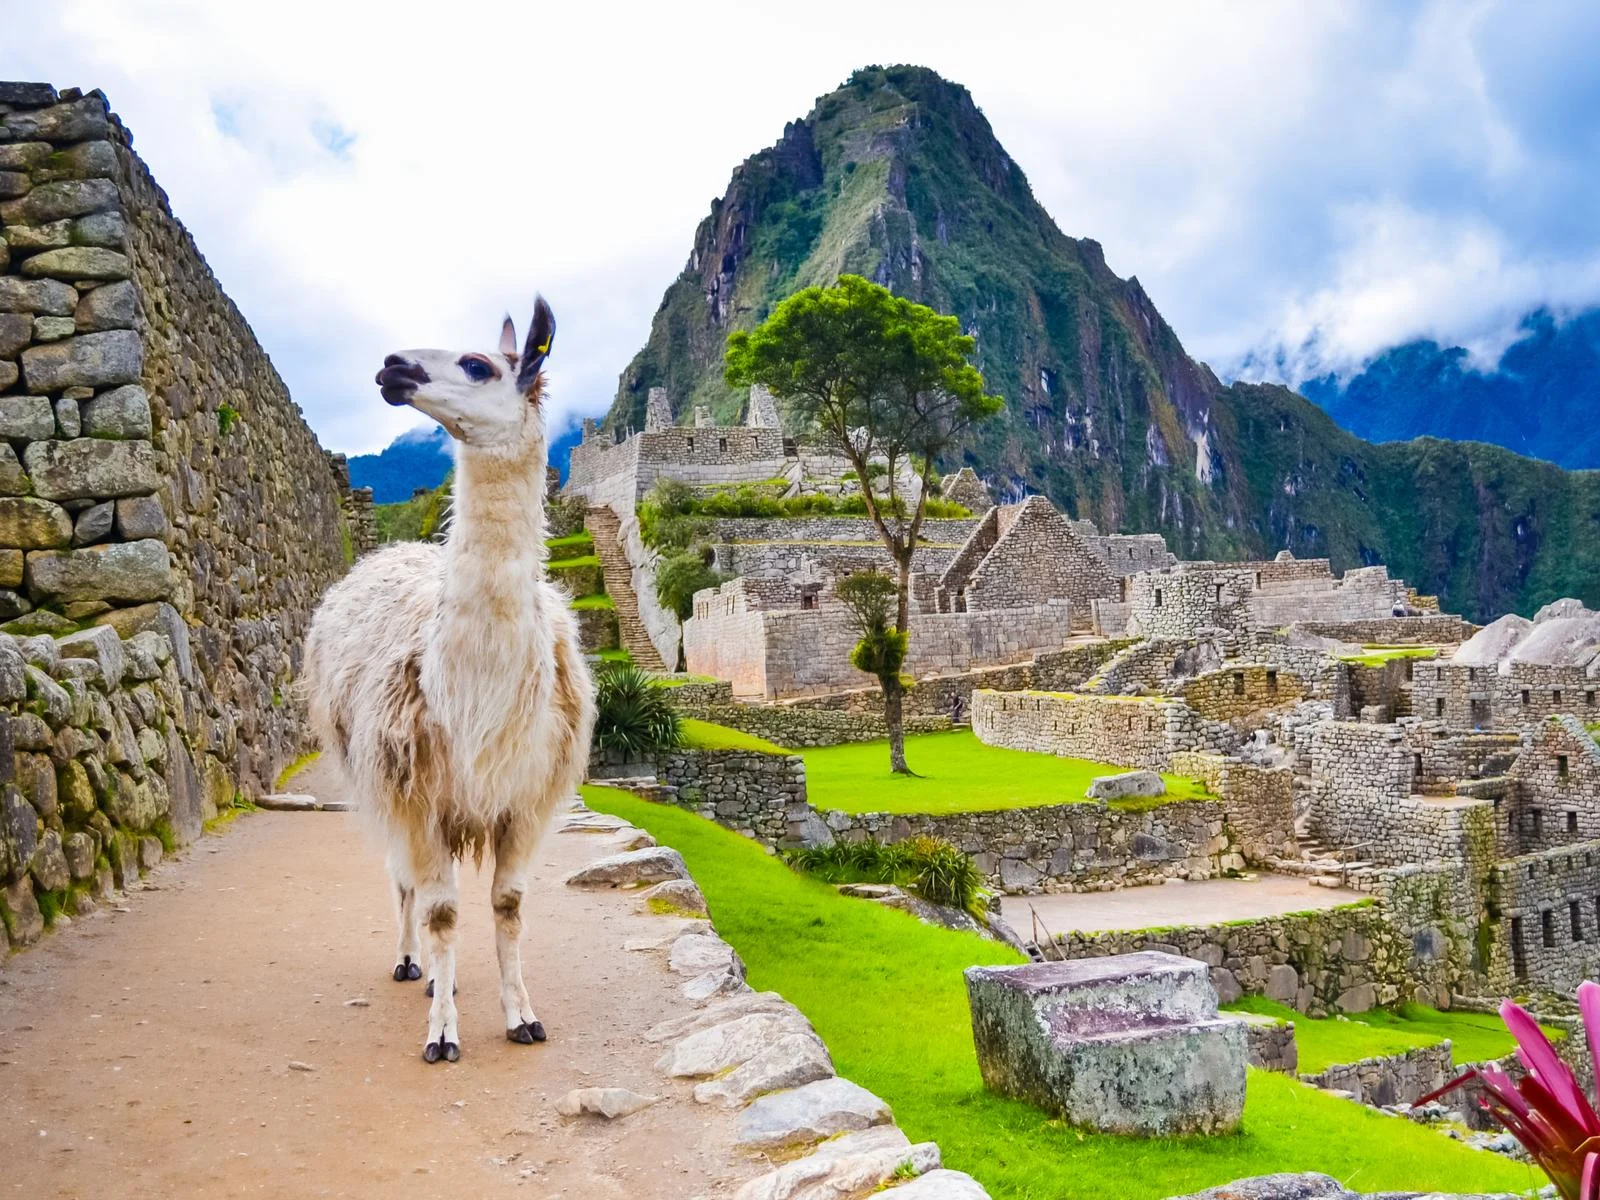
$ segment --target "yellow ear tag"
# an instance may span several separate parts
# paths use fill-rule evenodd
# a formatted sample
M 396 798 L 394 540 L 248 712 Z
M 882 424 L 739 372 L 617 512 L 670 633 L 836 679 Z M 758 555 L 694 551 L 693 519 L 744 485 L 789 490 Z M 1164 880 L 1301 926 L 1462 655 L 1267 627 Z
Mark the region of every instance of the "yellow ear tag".
M 538 352 L 541 354 L 547 354 L 549 351 L 551 342 L 548 338 L 547 341 L 538 347 Z

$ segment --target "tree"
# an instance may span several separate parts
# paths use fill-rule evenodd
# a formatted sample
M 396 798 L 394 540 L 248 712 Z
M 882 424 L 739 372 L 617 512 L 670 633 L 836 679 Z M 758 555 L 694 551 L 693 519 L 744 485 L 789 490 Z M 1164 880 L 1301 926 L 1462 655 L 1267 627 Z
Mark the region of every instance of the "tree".
M 935 465 L 972 426 L 1001 412 L 1004 401 L 985 392 L 982 374 L 969 362 L 976 340 L 963 334 L 957 319 L 904 299 L 859 276 L 844 275 L 832 286 L 807 288 L 784 300 L 755 330 L 730 335 L 724 375 L 732 386 L 764 385 L 798 418 L 814 425 L 850 462 L 861 482 L 866 510 L 896 567 L 894 623 L 886 628 L 908 637 L 911 567 L 935 473 Z M 882 676 L 893 771 L 905 772 L 898 665 L 891 684 Z M 918 483 L 914 495 L 903 495 L 900 471 L 909 465 Z M 874 464 L 883 465 L 881 494 Z
M 836 594 L 850 612 L 850 623 L 859 637 L 850 657 L 852 665 L 878 679 L 884 699 L 886 724 L 891 734 L 891 769 L 900 773 L 910 773 L 904 755 L 903 739 L 893 735 L 902 728 L 902 699 L 905 686 L 900 673 L 908 651 L 909 640 L 906 632 L 891 625 L 890 616 L 897 589 L 895 581 L 883 572 L 868 570 L 846 576 L 836 584 Z

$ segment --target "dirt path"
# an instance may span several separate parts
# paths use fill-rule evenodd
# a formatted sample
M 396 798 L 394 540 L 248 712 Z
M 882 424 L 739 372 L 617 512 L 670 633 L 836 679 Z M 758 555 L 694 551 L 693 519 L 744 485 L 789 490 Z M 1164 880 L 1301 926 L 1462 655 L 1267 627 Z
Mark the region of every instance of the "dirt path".
M 1331 908 L 1369 898 L 1364 892 L 1312 885 L 1306 878 L 1282 875 L 1263 875 L 1244 879 L 1218 879 L 1195 882 L 1182 881 L 1103 892 L 1068 893 L 1007 898 L 1001 903 L 1004 918 L 1027 937 L 1030 927 L 1029 904 L 1053 933 L 1143 929 L 1177 924 L 1202 925 L 1316 909 Z
M 393 919 L 380 857 L 353 815 L 257 813 L 163 867 L 118 911 L 88 917 L 0 967 L 0 1197 L 222 1196 L 476 1197 L 502 1194 L 640 1200 L 726 1196 L 761 1167 L 731 1150 L 732 1115 L 691 1102 L 687 1083 L 669 1081 L 651 1067 L 662 1049 L 641 1040 L 644 1029 L 687 1008 L 660 952 L 624 951 L 629 939 L 665 937 L 674 919 L 643 915 L 636 897 L 567 890 L 561 878 L 611 848 L 596 834 L 550 834 L 525 909 L 524 961 L 531 995 L 551 1041 L 531 1048 L 506 1043 L 498 1000 L 487 879 L 464 870 L 458 977 L 463 1057 L 458 1064 L 425 1066 L 418 1057 L 426 1023 L 423 985 L 391 982 Z M 614 1124 L 557 1117 L 552 1105 L 574 1087 L 615 1085 L 666 1099 Z M 316 765 L 296 780 L 296 790 L 338 794 Z

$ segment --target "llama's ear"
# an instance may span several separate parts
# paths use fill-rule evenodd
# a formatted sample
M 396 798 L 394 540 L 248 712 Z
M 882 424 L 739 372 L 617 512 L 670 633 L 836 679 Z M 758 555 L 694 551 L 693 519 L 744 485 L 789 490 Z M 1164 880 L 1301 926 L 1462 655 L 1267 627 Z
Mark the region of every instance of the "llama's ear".
M 508 359 L 514 362 L 517 356 L 517 343 L 513 319 L 507 314 L 504 319 L 498 348 L 500 353 Z
M 532 389 L 541 367 L 551 348 L 555 331 L 555 319 L 549 306 L 542 296 L 536 297 L 534 315 L 518 366 L 518 386 L 524 393 Z

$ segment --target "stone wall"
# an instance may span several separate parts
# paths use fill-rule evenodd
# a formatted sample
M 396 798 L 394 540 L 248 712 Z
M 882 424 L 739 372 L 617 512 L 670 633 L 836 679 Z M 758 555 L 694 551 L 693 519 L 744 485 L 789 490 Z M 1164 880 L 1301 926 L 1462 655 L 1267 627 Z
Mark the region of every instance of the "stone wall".
M 790 748 L 822 747 L 887 738 L 887 728 L 882 715 L 880 698 L 878 711 L 841 711 L 782 704 L 752 704 L 733 702 L 722 704 L 696 705 L 679 702 L 680 711 L 685 715 L 737 729 Z M 904 715 L 903 726 L 907 734 L 946 731 L 952 727 L 948 715 Z
M 187 844 L 199 835 L 204 821 L 232 802 L 237 734 L 216 706 L 203 704 L 186 625 L 179 620 L 165 634 L 146 630 L 124 641 L 109 627 L 96 627 L 56 639 L 46 634 L 17 639 L 0 633 L 0 933 L 0 953 L 35 941 L 44 930 L 44 908 L 75 915 L 87 911 L 161 859 L 166 846 Z
M 1414 1048 L 1397 1054 L 1363 1059 L 1353 1063 L 1334 1065 L 1317 1074 L 1301 1074 L 1299 1079 L 1318 1088 L 1347 1092 L 1358 1102 L 1377 1107 L 1414 1103 L 1442 1086 L 1455 1076 L 1450 1042 L 1446 1041 L 1434 1045 Z
M 1434 964 L 1417 964 L 1409 937 L 1388 921 L 1376 903 L 1361 903 L 1322 911 L 1287 914 L 1244 923 L 1113 932 L 1081 933 L 1055 930 L 1056 944 L 1068 959 L 1155 950 L 1196 958 L 1208 964 L 1220 998 L 1225 1004 L 1245 993 L 1266 995 L 1315 1018 L 1338 1012 L 1362 1012 L 1422 995 L 1427 1003 L 1437 1003 L 1440 973 Z
M 1215 629 L 1237 630 L 1248 625 L 1248 601 L 1254 588 L 1253 573 L 1230 564 L 1183 563 L 1171 568 L 1140 573 L 1127 579 L 1128 632 L 1150 638 L 1193 639 L 1204 630 Z
M 849 656 L 857 638 L 836 611 L 756 611 L 747 606 L 736 581 L 719 589 L 706 589 L 695 596 L 695 615 L 684 626 L 685 663 L 690 672 L 731 680 L 736 695 L 773 698 L 822 693 L 865 685 L 870 678 L 850 665 Z M 993 612 L 918 615 L 912 626 L 906 672 L 917 678 L 960 672 L 983 666 L 1025 662 L 1040 652 L 1062 648 L 1070 637 L 1069 605 L 1053 603 L 1024 609 Z
M 1178 693 L 1189 706 L 1207 720 L 1230 721 L 1256 716 L 1266 710 L 1291 706 L 1308 697 L 1309 689 L 1296 675 L 1270 666 L 1242 663 L 1201 674 L 1183 685 Z
M 1133 767 L 1166 770 L 1170 768 L 1172 749 L 1168 728 L 1180 720 L 1181 703 L 1159 698 L 1033 692 L 1003 693 L 980 691 L 973 696 L 972 723 L 977 737 L 986 744 Z
M 0 86 L 0 237 L 0 493 L 0 606 L 32 624 L 57 630 L 85 620 L 109 624 L 121 631 L 192 629 L 194 677 L 182 683 L 201 709 L 216 707 L 229 769 L 246 795 L 269 788 L 279 768 L 306 747 L 308 735 L 293 689 L 304 631 L 321 592 L 353 559 L 357 541 L 341 509 L 347 498 L 325 456 L 244 319 L 225 295 L 99 93 L 55 95 L 36 84 Z
M 689 750 L 658 756 L 655 764 L 658 780 L 676 790 L 669 801 L 772 846 L 789 843 L 791 815 L 800 822 L 811 812 L 806 802 L 804 762 L 797 756 L 744 751 Z
M 1334 621 L 1306 618 L 1293 621 L 1304 631 L 1318 635 L 1361 645 L 1444 645 L 1461 643 L 1472 631 L 1459 615 L 1432 615 L 1400 617 L 1386 616 Z
M 849 840 L 870 837 L 889 843 L 924 834 L 946 839 L 970 855 L 991 886 L 1007 894 L 1101 890 L 1105 887 L 1157 883 L 1171 878 L 1199 880 L 1245 865 L 1238 847 L 1230 840 L 1221 801 L 1178 801 L 1139 811 L 1109 807 L 1102 802 L 1066 802 L 1082 798 L 1062 797 L 1064 802 L 1047 806 L 967 813 L 919 814 L 822 812 L 818 814 L 835 837 Z
M 1488 893 L 1497 920 L 1485 931 L 1491 939 L 1486 973 L 1491 987 L 1508 993 L 1533 988 L 1569 996 L 1584 979 L 1600 977 L 1600 841 L 1590 841 L 1520 856 L 1493 864 Z
M 1443 661 L 1415 663 L 1411 703 L 1419 716 L 1440 720 L 1455 728 L 1530 730 L 1549 717 L 1568 715 L 1587 723 L 1600 721 L 1600 680 L 1588 675 L 1584 667 L 1556 666 L 1518 662 L 1509 663 L 1504 674 L 1493 664 L 1478 665 Z
M 1221 798 L 1229 835 L 1249 863 L 1256 863 L 1290 852 L 1295 843 L 1293 773 L 1287 767 L 1265 767 L 1215 755 L 1195 752 L 1173 753 L 1170 770 L 1175 774 L 1200 780 L 1210 792 Z
M 1349 569 L 1338 581 L 1307 580 L 1276 587 L 1264 587 L 1249 598 L 1249 622 L 1257 628 L 1278 628 L 1296 623 L 1321 622 L 1357 623 L 1391 618 L 1395 609 L 1408 604 L 1408 590 L 1402 581 L 1390 578 L 1384 566 Z
M 1121 583 L 1101 558 L 1092 551 L 1067 518 L 1055 510 L 1044 497 L 1034 496 L 1017 505 L 993 509 L 984 517 L 985 527 L 973 537 L 973 553 L 964 553 L 940 580 L 940 588 L 950 596 L 940 600 L 940 610 L 1017 609 L 1049 600 L 1067 601 L 1077 627 L 1088 629 L 1092 623 L 1091 600 L 1121 596 Z M 983 554 L 973 562 L 979 545 Z
M 1565 716 L 1548 719 L 1541 725 L 1530 746 L 1519 755 L 1509 773 L 1513 803 L 1504 806 L 1501 844 L 1511 855 L 1600 839 L 1600 746 L 1577 718 Z
M 836 542 L 881 545 L 876 528 L 869 517 L 748 517 L 712 519 L 713 540 L 719 542 Z M 922 526 L 921 541 L 931 546 L 960 547 L 978 525 L 979 518 L 926 518 Z

